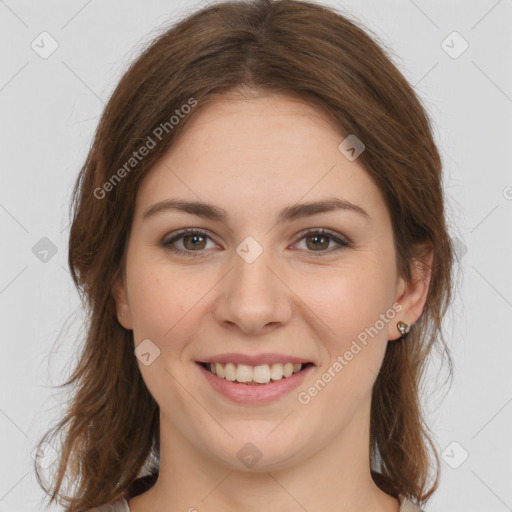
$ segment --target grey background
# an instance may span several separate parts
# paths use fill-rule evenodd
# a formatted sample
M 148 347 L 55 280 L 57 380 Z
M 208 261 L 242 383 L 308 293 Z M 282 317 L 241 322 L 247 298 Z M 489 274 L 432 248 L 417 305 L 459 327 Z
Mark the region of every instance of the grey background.
M 0 422 L 0 512 L 41 511 L 42 492 L 34 479 L 31 458 L 36 441 L 62 411 L 54 385 L 60 384 L 72 367 L 81 316 L 78 299 L 67 269 L 68 204 L 72 185 L 85 158 L 100 113 L 127 64 L 136 56 L 142 44 L 155 35 L 164 22 L 192 11 L 207 2 L 163 1 L 46 1 L 0 0 L 0 224 L 2 236 L 0 275 L 0 319 L 2 327 Z M 493 1 L 357 0 L 323 3 L 339 7 L 357 18 L 395 52 L 394 61 L 416 89 L 431 116 L 443 158 L 450 228 L 459 248 L 458 285 L 454 306 L 446 319 L 447 338 L 455 360 L 455 378 L 451 389 L 439 387 L 443 380 L 433 366 L 425 393 L 429 421 L 443 455 L 440 489 L 425 509 L 429 512 L 500 512 L 512 509 L 512 447 L 510 441 L 512 418 L 511 345 L 510 322 L 512 315 L 512 225 L 512 74 L 510 69 L 512 38 L 512 0 Z M 55 53 L 43 60 L 30 43 L 42 45 L 39 35 L 46 30 L 59 43 Z M 465 53 L 453 58 L 464 46 L 451 32 L 456 31 L 470 44 Z

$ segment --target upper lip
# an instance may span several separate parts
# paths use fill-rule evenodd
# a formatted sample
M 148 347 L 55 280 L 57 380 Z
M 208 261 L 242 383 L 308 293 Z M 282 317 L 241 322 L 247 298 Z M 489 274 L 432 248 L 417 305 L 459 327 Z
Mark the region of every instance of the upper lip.
M 293 363 L 298 363 L 305 364 L 310 363 L 314 364 L 310 360 L 300 357 L 275 353 L 264 353 L 256 355 L 249 355 L 237 353 L 225 353 L 199 360 L 196 362 L 203 363 L 224 363 L 245 364 L 251 366 L 255 366 L 267 364 L 282 363 L 280 364 Z

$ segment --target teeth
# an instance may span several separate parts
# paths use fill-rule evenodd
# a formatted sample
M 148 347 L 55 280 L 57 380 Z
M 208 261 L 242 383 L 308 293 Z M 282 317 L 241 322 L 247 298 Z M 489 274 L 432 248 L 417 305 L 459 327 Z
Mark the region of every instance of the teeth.
M 294 364 L 290 363 L 283 364 L 277 363 L 271 365 L 265 364 L 263 365 L 253 366 L 242 364 L 236 365 L 232 363 L 208 363 L 206 366 L 209 371 L 220 378 L 224 378 L 229 381 L 236 381 L 240 383 L 253 384 L 263 384 L 289 377 L 301 370 L 303 365 L 299 363 Z
M 271 376 L 269 365 L 261 365 L 255 366 L 252 370 L 252 380 L 257 383 L 266 383 L 270 382 Z M 248 368 L 251 370 L 251 367 Z
M 236 380 L 243 383 L 250 382 L 253 380 L 253 371 L 252 367 L 247 365 L 242 364 L 238 364 L 236 370 Z
M 283 367 L 283 373 L 284 377 L 288 377 L 292 375 L 293 373 L 293 364 L 291 363 L 286 363 Z
M 223 378 L 225 377 L 225 373 L 223 368 L 221 364 L 217 363 L 216 363 L 209 365 L 213 367 L 213 373 L 218 376 L 218 377 Z
M 235 365 L 231 363 L 227 363 L 224 368 L 225 375 L 224 379 L 231 381 L 235 381 L 236 379 L 236 367 Z

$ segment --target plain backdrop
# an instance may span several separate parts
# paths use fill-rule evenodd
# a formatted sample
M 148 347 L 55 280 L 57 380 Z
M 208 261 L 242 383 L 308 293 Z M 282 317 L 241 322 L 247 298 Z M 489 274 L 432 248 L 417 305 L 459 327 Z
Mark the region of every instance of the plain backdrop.
M 67 267 L 68 209 L 71 189 L 86 155 L 102 109 L 126 67 L 160 27 L 197 9 L 207 2 L 92 0 L 44 1 L 0 0 L 0 224 L 1 232 L 0 309 L 2 334 L 0 364 L 0 512 L 29 512 L 42 510 L 43 494 L 34 477 L 32 456 L 35 444 L 61 411 L 55 386 L 61 384 L 74 364 L 81 319 L 80 304 Z M 511 341 L 512 297 L 512 71 L 512 2 L 508 0 L 455 1 L 399 0 L 323 2 L 356 17 L 393 51 L 393 61 L 414 86 L 431 117 L 443 159 L 450 229 L 459 251 L 458 284 L 454 305 L 446 320 L 447 338 L 455 361 L 455 377 L 451 388 L 441 386 L 443 379 L 433 367 L 425 396 L 429 423 L 443 454 L 440 489 L 425 509 L 429 512 L 502 512 L 512 509 L 512 449 L 510 438 L 512 419 Z

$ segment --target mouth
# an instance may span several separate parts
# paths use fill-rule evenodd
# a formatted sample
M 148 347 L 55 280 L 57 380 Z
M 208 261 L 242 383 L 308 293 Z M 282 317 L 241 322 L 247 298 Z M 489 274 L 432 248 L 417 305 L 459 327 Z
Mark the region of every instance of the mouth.
M 293 362 L 282 363 L 262 364 L 254 366 L 243 364 L 237 364 L 230 362 L 205 362 L 197 361 L 197 363 L 210 373 L 221 379 L 238 384 L 243 384 L 247 386 L 263 386 L 289 378 L 306 370 L 315 364 L 311 362 L 303 363 L 291 363 Z

